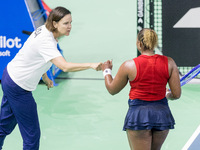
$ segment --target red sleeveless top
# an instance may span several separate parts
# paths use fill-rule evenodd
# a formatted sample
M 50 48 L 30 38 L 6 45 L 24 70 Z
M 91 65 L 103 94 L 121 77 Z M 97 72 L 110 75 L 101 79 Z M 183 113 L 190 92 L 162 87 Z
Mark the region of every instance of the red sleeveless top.
M 132 81 L 130 81 L 131 91 L 130 89 L 129 98 L 132 99 L 138 99 L 147 101 L 151 101 L 160 100 L 164 98 L 166 93 L 166 85 L 168 81 L 169 77 L 168 68 L 168 59 L 166 56 L 155 54 L 157 55 L 149 56 L 145 55 L 141 55 L 136 58 L 133 59 L 135 63 L 137 71 L 137 73 L 136 78 Z

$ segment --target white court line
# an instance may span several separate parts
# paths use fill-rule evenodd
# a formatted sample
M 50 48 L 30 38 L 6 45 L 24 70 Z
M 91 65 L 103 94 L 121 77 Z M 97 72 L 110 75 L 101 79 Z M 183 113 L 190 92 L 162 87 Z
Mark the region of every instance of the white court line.
M 199 134 L 200 132 L 200 124 L 198 127 L 190 138 L 187 142 L 182 149 L 183 150 L 188 150 L 188 149 L 196 138 Z

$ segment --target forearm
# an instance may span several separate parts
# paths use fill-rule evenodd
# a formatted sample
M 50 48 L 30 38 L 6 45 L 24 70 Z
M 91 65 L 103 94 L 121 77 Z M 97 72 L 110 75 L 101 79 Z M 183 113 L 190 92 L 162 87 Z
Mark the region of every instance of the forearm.
M 55 65 L 60 69 L 65 72 L 73 72 L 80 71 L 88 69 L 90 69 L 90 68 L 99 71 L 97 70 L 101 70 L 101 63 L 74 63 L 68 62 L 61 56 L 59 57 L 57 57 L 51 60 L 51 62 Z
M 114 95 L 118 93 L 126 86 L 128 79 L 126 70 L 123 69 L 124 65 L 121 65 L 120 70 L 119 68 L 118 72 L 114 78 L 114 80 L 111 74 L 112 65 L 112 61 L 108 61 L 106 62 L 102 65 L 102 68 L 105 81 L 105 84 L 108 91 L 111 95 Z
M 62 70 L 65 72 L 73 72 L 85 70 L 93 68 L 92 67 L 92 63 L 73 63 L 67 62 L 65 66 L 64 65 Z
M 116 93 L 115 94 L 111 87 L 111 84 L 113 80 L 112 75 L 106 75 L 105 78 L 105 84 L 108 91 L 111 95 L 117 94 Z

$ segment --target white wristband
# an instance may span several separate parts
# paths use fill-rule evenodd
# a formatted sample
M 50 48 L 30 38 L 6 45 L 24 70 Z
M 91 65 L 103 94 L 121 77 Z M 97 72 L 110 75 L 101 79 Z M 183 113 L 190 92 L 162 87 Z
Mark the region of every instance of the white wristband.
M 106 69 L 103 71 L 103 75 L 104 77 L 109 74 L 110 76 L 112 72 L 111 69 Z
M 168 93 L 170 93 L 170 91 L 167 91 L 166 94 L 167 97 Z

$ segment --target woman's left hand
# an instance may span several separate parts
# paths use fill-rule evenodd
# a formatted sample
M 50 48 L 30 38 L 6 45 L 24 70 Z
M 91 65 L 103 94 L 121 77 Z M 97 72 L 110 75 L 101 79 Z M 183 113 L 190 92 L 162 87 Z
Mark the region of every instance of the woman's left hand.
M 48 91 L 50 89 L 48 88 L 53 88 L 53 81 L 48 78 L 48 81 L 45 81 L 45 83 L 47 87 Z
M 47 87 L 48 91 L 50 89 L 48 88 L 53 88 L 53 81 L 49 79 L 46 73 L 44 74 L 43 74 L 42 78 Z

